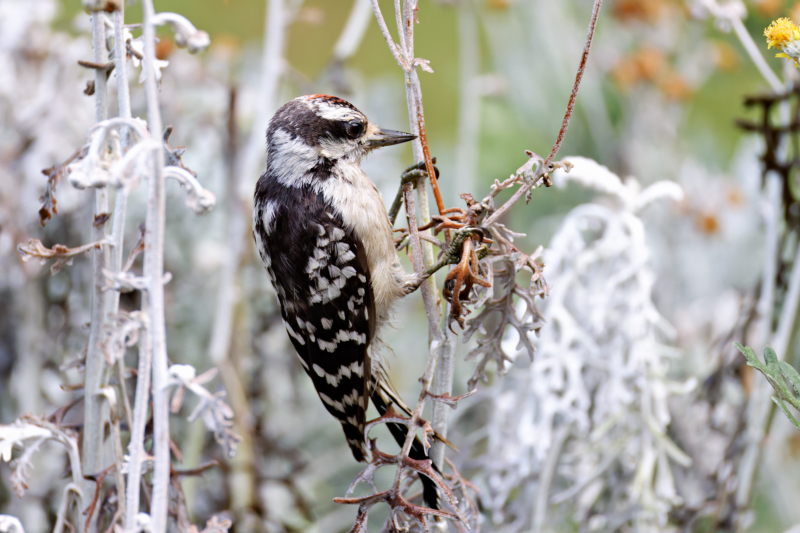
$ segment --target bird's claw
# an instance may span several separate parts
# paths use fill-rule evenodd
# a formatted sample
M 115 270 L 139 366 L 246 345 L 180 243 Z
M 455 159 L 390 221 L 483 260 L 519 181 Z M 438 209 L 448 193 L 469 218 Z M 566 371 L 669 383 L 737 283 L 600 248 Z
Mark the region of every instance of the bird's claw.
M 401 175 L 401 184 L 403 185 L 407 183 L 415 184 L 417 179 L 428 177 L 425 160 L 407 167 Z M 432 160 L 434 170 L 437 180 L 441 174 L 436 166 L 435 167 L 436 159 L 435 156 Z
M 470 226 L 464 226 L 454 232 L 451 240 L 450 245 L 445 253 L 445 257 L 448 264 L 458 264 L 461 260 L 461 250 L 463 243 L 476 234 L 480 235 L 482 240 L 484 236 L 484 233 L 482 229 Z M 484 245 L 478 249 L 478 253 L 480 253 L 483 248 L 484 257 L 488 252 L 488 248 Z

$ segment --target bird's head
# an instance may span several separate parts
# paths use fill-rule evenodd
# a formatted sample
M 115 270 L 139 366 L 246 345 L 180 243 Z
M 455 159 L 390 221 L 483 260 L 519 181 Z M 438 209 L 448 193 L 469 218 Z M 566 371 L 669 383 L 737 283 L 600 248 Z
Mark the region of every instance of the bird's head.
M 377 148 L 407 142 L 414 139 L 415 135 L 381 128 L 370 122 L 368 118 L 349 102 L 333 96 L 315 94 L 300 97 L 290 101 L 278 110 L 271 120 L 267 134 L 268 162 L 303 166 L 319 164 L 319 160 L 332 162 L 343 160 L 358 163 L 364 155 Z

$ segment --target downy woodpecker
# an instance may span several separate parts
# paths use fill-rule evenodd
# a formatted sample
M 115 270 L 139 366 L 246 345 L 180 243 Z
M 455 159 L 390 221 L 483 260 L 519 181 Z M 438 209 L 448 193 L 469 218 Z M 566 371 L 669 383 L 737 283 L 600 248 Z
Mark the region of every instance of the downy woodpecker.
M 415 135 L 379 128 L 350 103 L 333 96 L 315 94 L 299 97 L 282 106 L 271 119 L 267 132 L 267 171 L 259 179 L 254 195 L 253 228 L 256 247 L 278 295 L 286 330 L 303 366 L 327 410 L 339 420 L 354 457 L 359 461 L 367 460 L 364 429 L 370 397 L 382 415 L 392 401 L 374 349 L 376 338 L 398 299 L 418 288 L 424 277 L 406 273 L 400 266 L 386 209 L 378 189 L 359 166 L 363 157 L 373 149 L 411 141 Z M 436 505 L 436 489 L 430 480 L 423 478 L 426 503 Z M 389 429 L 401 445 L 405 438 L 406 428 L 390 423 Z M 427 457 L 418 440 L 410 455 L 417 460 Z

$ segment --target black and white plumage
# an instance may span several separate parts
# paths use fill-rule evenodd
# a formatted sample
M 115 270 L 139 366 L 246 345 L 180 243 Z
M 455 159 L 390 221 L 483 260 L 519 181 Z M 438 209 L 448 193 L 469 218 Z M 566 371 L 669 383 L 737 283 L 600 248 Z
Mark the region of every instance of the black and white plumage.
M 360 168 L 361 159 L 372 149 L 413 140 L 413 135 L 378 128 L 350 103 L 330 95 L 309 95 L 291 100 L 275 113 L 267 132 L 267 166 L 257 185 L 254 198 L 253 225 L 255 244 L 279 297 L 286 330 L 326 409 L 339 420 L 355 459 L 367 460 L 364 429 L 370 396 L 382 415 L 390 403 L 377 384 L 383 379 L 372 351 L 379 329 L 388 319 L 393 303 L 419 286 L 420 276 L 406 273 L 400 266 L 385 205 L 376 187 Z M 405 427 L 389 427 L 396 439 L 404 440 Z M 426 487 L 426 501 L 436 501 L 435 488 Z M 426 456 L 418 443 L 412 454 Z

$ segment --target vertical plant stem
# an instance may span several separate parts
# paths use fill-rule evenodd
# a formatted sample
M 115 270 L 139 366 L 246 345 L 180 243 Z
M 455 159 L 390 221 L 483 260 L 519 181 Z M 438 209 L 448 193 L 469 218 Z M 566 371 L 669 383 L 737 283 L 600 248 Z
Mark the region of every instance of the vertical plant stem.
M 405 71 L 407 67 L 402 52 L 393 40 L 381 11 L 378 0 L 371 0 L 373 11 L 375 15 L 382 33 L 393 56 L 401 68 Z M 395 9 L 397 14 L 398 10 L 397 5 L 399 5 L 399 0 L 396 0 L 396 5 Z
M 415 273 L 422 274 L 425 270 L 423 259 L 422 246 L 422 242 L 419 236 L 418 226 L 416 223 L 416 210 L 414 205 L 413 192 L 409 183 L 403 186 L 404 201 L 408 223 L 412 263 Z M 427 284 L 423 284 L 421 287 L 423 301 L 426 311 L 437 306 L 436 298 L 436 294 L 432 292 Z M 439 319 L 437 315 L 427 312 L 428 326 L 429 331 L 433 331 L 441 334 L 439 327 Z
M 425 372 L 420 380 L 422 387 L 418 401 L 409 422 L 409 429 L 400 453 L 403 457 L 408 455 L 416 434 L 414 430 L 420 418 L 433 378 L 442 344 L 441 338 L 435 337 L 430 340 L 429 355 Z M 412 188 L 411 183 L 406 183 L 403 187 L 403 191 L 406 208 L 407 223 L 410 236 L 411 257 L 415 272 L 419 274 L 424 270 L 422 255 L 421 241 L 419 234 Z M 429 331 L 433 331 L 441 335 L 441 331 L 438 327 L 438 317 L 434 317 L 432 313 L 427 312 Z M 399 491 L 405 470 L 404 468 L 397 468 L 392 490 Z M 423 300 L 427 311 L 430 309 L 429 305 L 436 305 L 435 301 L 427 300 L 431 295 L 423 290 Z
M 220 283 L 217 295 L 217 307 L 209 343 L 209 356 L 212 363 L 217 366 L 227 359 L 231 336 L 235 299 L 237 270 L 243 246 L 244 222 L 244 210 L 237 195 L 237 187 L 241 173 L 236 172 L 233 162 L 234 154 L 228 153 L 229 186 L 226 191 L 227 231 L 228 235 L 226 240 L 229 244 L 220 273 Z M 232 91 L 229 121 L 234 121 L 233 112 L 233 93 Z M 229 136 L 235 131 L 235 124 L 229 124 Z
M 229 199 L 231 209 L 238 209 L 240 215 L 244 216 L 242 197 L 251 198 L 254 184 L 262 170 L 257 166 L 264 156 L 264 138 L 270 118 L 277 108 L 278 92 L 284 68 L 288 18 L 285 0 L 267 0 L 264 22 L 264 38 L 261 61 L 260 98 L 256 112 L 256 118 L 244 149 L 235 151 L 232 174 L 238 177 L 238 187 L 231 187 Z M 231 344 L 232 319 L 235 303 L 230 297 L 235 279 L 230 273 L 222 272 L 217 304 L 218 314 L 215 320 L 210 349 L 211 361 L 220 361 L 226 358 Z M 236 460 L 242 462 L 253 461 L 252 439 L 246 438 L 240 444 Z M 252 497 L 252 487 L 248 486 L 242 491 L 236 491 L 237 501 L 243 504 Z M 231 237 L 241 240 L 245 230 L 242 226 L 237 230 L 231 220 Z M 236 373 L 223 370 L 223 376 L 228 391 Z M 244 242 L 239 242 L 240 246 L 230 252 L 239 256 Z M 238 483 L 240 476 L 234 475 L 229 478 L 229 483 Z M 246 477 L 248 485 L 253 480 L 252 470 Z M 265 424 L 269 414 L 266 410 L 262 416 L 262 420 Z M 237 410 L 237 420 L 241 422 L 242 413 Z M 234 123 L 229 126 L 229 133 L 233 133 Z M 247 423 L 251 423 L 251 416 L 245 416 Z M 243 218 L 239 226 L 245 224 L 247 218 Z M 223 270 L 232 268 L 225 263 Z M 234 151 L 229 154 L 234 158 Z M 248 430 L 241 433 L 248 434 Z
M 127 119 L 132 118 L 127 71 L 127 61 L 126 46 L 124 38 L 124 2 L 121 2 L 118 10 L 113 13 L 114 35 L 114 58 L 119 117 Z M 114 247 L 111 252 L 111 263 L 108 269 L 115 273 L 120 271 L 122 263 L 128 193 L 125 186 L 116 190 L 113 218 L 112 240 Z M 132 413 L 125 378 L 125 363 L 123 357 L 118 362 L 119 391 L 128 427 L 132 427 Z M 119 310 L 120 293 L 116 291 L 110 291 L 107 301 L 107 316 L 117 314 Z M 121 142 L 123 150 L 130 147 L 130 132 L 124 128 Z
M 403 9 L 402 24 L 398 29 L 404 48 L 405 59 L 410 68 L 405 70 L 407 103 L 412 131 L 419 137 L 413 141 L 414 161 L 425 161 L 437 202 L 439 213 L 444 209 L 438 189 L 432 164 L 426 136 L 420 79 L 414 60 L 414 25 L 416 2 L 412 0 L 405 0 Z M 434 365 L 435 371 L 428 386 L 433 394 L 443 394 L 452 392 L 452 383 L 454 371 L 454 358 L 458 337 L 450 331 L 441 327 L 441 306 L 438 301 L 435 279 L 432 275 L 422 286 L 426 312 L 429 318 L 429 360 Z M 419 179 L 416 187 L 420 218 L 423 225 L 431 221 L 431 215 L 426 186 L 423 179 Z M 443 404 L 433 404 L 432 425 L 442 436 L 446 436 L 449 413 L 444 409 L 450 409 Z M 426 269 L 435 263 L 433 244 L 424 240 L 421 244 L 423 256 L 423 267 Z M 442 444 L 437 442 L 433 451 L 432 459 L 438 467 L 442 468 L 445 450 Z M 406 208 L 410 209 L 414 206 L 406 201 Z M 409 230 L 416 221 L 409 220 Z
M 105 26 L 102 13 L 92 12 L 91 17 L 92 31 L 93 61 L 98 64 L 102 64 L 106 62 L 106 37 Z M 96 123 L 108 118 L 107 72 L 103 69 L 94 69 L 95 79 L 95 113 Z
M 164 149 L 160 147 L 152 156 L 152 171 L 148 184 L 144 261 L 144 276 L 149 280 L 147 293 L 149 322 L 149 343 L 152 355 L 153 437 L 154 470 L 152 480 L 153 487 L 150 514 L 154 532 L 161 533 L 166 531 L 169 494 L 170 470 L 168 384 L 168 366 L 166 348 L 163 271 L 165 203 L 165 191 L 162 169 L 164 165 Z M 142 0 L 143 18 L 145 89 L 149 133 L 153 139 L 161 139 L 162 124 L 160 114 L 155 66 L 155 26 L 152 20 L 155 14 L 152 0 Z
M 458 337 L 451 329 L 445 326 L 444 330 L 445 340 L 441 344 L 438 362 L 431 386 L 431 392 L 435 395 L 451 394 L 453 386 L 456 350 Z M 442 402 L 433 402 L 432 411 L 432 427 L 442 437 L 447 438 L 448 432 L 448 426 L 451 407 Z M 440 469 L 443 468 L 446 445 L 436 439 L 432 446 L 431 459 Z
M 124 2 L 121 2 L 119 10 L 113 13 L 115 47 L 114 52 L 114 58 L 119 117 L 126 119 L 131 119 L 131 110 L 130 97 L 127 74 L 126 53 L 126 48 L 123 36 L 124 16 Z M 112 239 L 114 246 L 109 270 L 116 273 L 120 271 L 122 262 L 124 232 L 127 202 L 127 193 L 124 187 L 116 191 L 115 205 L 114 209 Z M 120 295 L 118 291 L 111 291 L 108 300 L 108 311 L 113 314 L 118 312 Z M 130 145 L 130 135 L 126 129 L 122 136 L 122 146 L 125 151 Z
M 764 78 L 769 84 L 773 91 L 780 92 L 783 88 L 783 84 L 776 74 L 772 71 L 762 55 L 758 47 L 744 25 L 742 19 L 733 16 L 730 20 L 735 33 L 756 67 Z
M 401 0 L 395 0 L 395 12 L 399 35 L 402 46 L 398 46 L 392 39 L 377 0 L 371 0 L 374 13 L 382 33 L 392 54 L 406 74 L 406 93 L 411 131 L 418 134 L 420 130 L 418 119 L 422 114 L 416 103 L 418 91 L 413 88 L 419 85 L 419 80 L 415 73 L 410 73 L 416 68 L 411 66 L 413 62 L 413 41 L 410 49 L 406 46 L 409 37 L 413 40 L 413 7 L 410 2 L 406 2 L 405 11 L 410 16 L 404 18 L 400 8 Z M 439 329 L 440 314 L 436 294 L 435 280 L 431 276 L 421 287 L 424 302 L 429 325 L 429 336 L 440 339 L 443 335 Z M 412 247 L 413 261 L 422 260 L 424 256 L 419 240 L 417 226 L 409 227 Z M 404 188 L 404 197 L 407 215 L 416 225 L 416 208 L 408 190 Z M 419 138 L 411 142 L 415 161 L 420 161 L 424 159 L 423 146 Z M 423 192 L 424 205 L 427 206 L 427 193 Z M 430 214 L 428 209 L 423 216 L 430 220 Z M 415 272 L 422 273 L 418 266 L 415 261 Z M 405 31 L 404 26 L 408 26 L 409 30 Z M 424 190 L 423 186 L 417 190 Z M 431 265 L 433 260 L 431 252 Z
M 56 522 L 52 533 L 63 533 L 66 522 L 66 515 L 69 509 L 70 494 L 74 492 L 78 497 L 78 501 L 82 503 L 82 490 L 78 484 L 71 482 L 63 489 L 62 497 L 56 517 Z
M 105 369 L 104 358 L 99 347 L 106 318 L 106 294 L 103 290 L 103 271 L 110 257 L 107 246 L 93 250 L 93 289 L 91 323 L 85 366 L 84 407 L 84 418 L 82 452 L 83 476 L 89 476 L 99 473 L 103 468 L 103 447 L 106 412 L 104 400 L 98 394 L 103 385 Z M 103 15 L 99 13 L 92 13 L 92 26 L 93 60 L 98 63 L 105 63 L 106 42 Z M 106 71 L 102 69 L 95 69 L 95 118 L 97 122 L 107 119 L 107 88 Z M 107 188 L 103 187 L 95 190 L 95 203 L 93 213 L 95 217 L 108 211 L 108 195 Z M 92 225 L 92 241 L 99 241 L 108 235 L 108 223 L 98 226 Z M 93 490 L 94 482 L 87 480 L 83 480 L 83 493 Z M 83 514 L 79 512 L 79 527 L 81 531 L 87 531 Z M 95 531 L 94 519 L 88 531 Z
M 410 237 L 410 246 L 412 253 L 412 261 L 415 272 L 420 273 L 424 271 L 424 264 L 422 258 L 421 240 L 419 236 L 418 223 L 416 219 L 416 212 L 411 184 L 405 184 L 403 188 L 405 204 L 407 208 L 406 214 Z M 426 397 L 433 379 L 433 374 L 440 351 L 441 339 L 437 336 L 431 342 L 430 354 L 425 373 L 421 379 L 422 389 L 420 396 L 420 400 L 414 415 L 418 415 Z M 441 331 L 438 327 L 438 318 L 427 312 L 429 328 L 441 335 Z M 427 311 L 429 305 L 437 305 L 435 301 L 431 302 L 423 291 L 423 300 Z M 415 431 L 409 431 L 409 437 L 406 442 L 409 447 Z M 404 454 L 408 451 L 404 446 Z
M 776 405 L 770 400 L 771 388 L 767 380 L 757 380 L 748 405 L 747 427 L 745 434 L 747 445 L 743 454 L 738 475 L 740 480 L 736 491 L 735 500 L 738 507 L 744 508 L 748 505 L 765 444 L 765 438 L 768 433 L 772 419 L 771 413 Z M 784 360 L 793 334 L 800 300 L 800 246 L 798 246 L 791 273 L 789 285 L 785 295 L 778 326 L 770 343 L 779 359 Z
M 146 426 L 150 394 L 150 379 L 152 362 L 149 339 L 150 339 L 149 328 L 146 324 L 139 345 L 138 368 L 138 374 L 134 401 L 133 420 L 128 448 L 129 460 L 126 490 L 126 508 L 127 512 L 124 519 L 124 527 L 126 531 L 133 531 L 136 526 L 136 517 L 139 511 L 142 470 L 142 463 L 145 455 L 144 444 L 144 435 Z M 147 303 L 143 302 L 142 311 L 147 315 Z
M 109 403 L 109 409 L 111 426 L 113 450 L 115 461 L 115 478 L 118 497 L 118 508 L 115 517 L 125 516 L 125 479 L 122 470 L 124 453 L 121 438 L 119 400 L 114 389 L 110 387 L 106 387 L 103 391 L 103 396 Z
M 411 131 L 419 137 L 412 142 L 412 148 L 414 156 L 414 161 L 424 161 L 425 157 L 422 144 L 420 140 L 420 126 L 421 106 L 418 102 L 416 88 L 419 84 L 419 79 L 415 70 L 406 73 L 407 106 L 408 104 Z M 426 312 L 435 318 L 436 327 L 429 331 L 429 336 L 441 337 L 439 322 L 441 315 L 441 310 L 438 302 L 435 278 L 431 276 L 421 286 L 423 293 L 427 292 L 431 294 L 432 307 L 426 307 Z M 423 179 L 419 179 L 416 186 L 419 214 L 421 225 L 429 224 L 431 217 L 426 187 Z M 423 270 L 428 268 L 434 264 L 433 245 L 427 241 L 422 241 L 421 246 L 423 266 Z M 405 203 L 407 210 L 410 204 Z M 429 229 L 424 232 L 430 233 Z
M 569 435 L 571 427 L 568 423 L 557 429 L 552 438 L 552 442 L 544 466 L 540 475 L 539 487 L 537 488 L 534 506 L 533 522 L 532 533 L 537 533 L 541 532 L 545 523 L 546 513 L 550 499 L 550 490 L 556 471 L 563 447 Z
M 457 152 L 457 165 L 455 175 L 462 190 L 470 191 L 473 185 L 478 153 L 478 125 L 480 109 L 480 99 L 477 88 L 476 80 L 478 72 L 479 52 L 477 41 L 477 26 L 473 4 L 467 0 L 458 6 L 459 58 L 460 89 Z M 451 394 L 453 387 L 455 356 L 458 338 L 449 328 L 445 327 L 446 340 L 443 344 L 432 386 L 432 393 L 436 395 Z M 432 408 L 432 426 L 436 432 L 446 438 L 448 433 L 449 414 L 451 409 L 446 403 L 434 402 Z M 431 458 L 435 464 L 441 468 L 444 463 L 445 445 L 438 441 L 434 441 Z
M 396 17 L 404 61 L 409 67 L 405 70 L 407 104 L 411 129 L 412 133 L 418 134 L 418 138 L 411 142 L 415 162 L 426 160 L 420 136 L 420 120 L 423 116 L 419 86 L 419 79 L 413 61 L 414 57 L 413 52 L 414 3 L 410 0 L 404 0 L 402 14 L 396 11 Z M 439 328 L 439 322 L 441 314 L 436 295 L 435 279 L 431 275 L 421 287 L 426 305 L 426 311 L 429 316 L 429 336 L 441 339 L 443 336 Z M 431 221 L 427 192 L 423 181 L 416 186 L 419 204 L 420 218 L 423 225 Z M 424 240 L 421 244 L 423 270 L 434 264 L 432 244 Z M 406 209 L 412 209 L 411 205 L 406 202 Z M 416 213 L 412 213 L 412 218 L 416 221 Z M 399 9 L 399 0 L 395 7 Z

